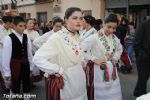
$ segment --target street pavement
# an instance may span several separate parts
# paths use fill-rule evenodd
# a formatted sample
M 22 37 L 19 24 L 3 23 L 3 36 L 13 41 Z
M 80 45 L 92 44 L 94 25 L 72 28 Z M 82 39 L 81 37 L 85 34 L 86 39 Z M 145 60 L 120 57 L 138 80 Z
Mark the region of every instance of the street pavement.
M 123 100 L 133 100 L 137 99 L 133 96 L 133 91 L 135 87 L 137 79 L 137 72 L 135 67 L 132 72 L 133 73 L 127 74 L 123 74 L 119 72 L 120 79 L 122 91 Z M 33 99 L 33 98 L 30 100 L 45 100 L 45 86 L 44 79 L 43 81 L 36 83 L 36 87 L 34 88 L 32 88 L 31 94 L 36 95 L 36 98 Z M 147 86 L 148 84 L 148 90 L 150 93 L 150 81 L 149 79 Z M 0 100 L 7 100 L 1 97 L 3 97 L 2 93 L 1 92 L 0 96 Z
M 123 100 L 135 100 L 137 99 L 133 96 L 133 92 L 136 85 L 137 79 L 137 71 L 135 67 L 134 68 L 132 72 L 133 73 L 127 74 L 125 74 L 119 73 L 121 86 L 122 90 L 122 92 Z M 150 92 L 150 78 L 147 84 L 147 91 Z

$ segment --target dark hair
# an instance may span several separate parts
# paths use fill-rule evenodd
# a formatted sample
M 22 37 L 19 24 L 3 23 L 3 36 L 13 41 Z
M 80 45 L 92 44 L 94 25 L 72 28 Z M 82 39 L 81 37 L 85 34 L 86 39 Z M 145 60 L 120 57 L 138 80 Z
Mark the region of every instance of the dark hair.
M 129 21 L 124 17 L 122 17 L 121 19 L 121 23 L 122 25 L 124 20 L 126 26 L 127 25 L 129 24 Z
M 94 25 L 96 21 L 94 17 L 90 15 L 85 15 L 87 16 L 84 16 L 85 21 L 92 26 Z
M 13 19 L 13 24 L 15 25 L 17 25 L 21 22 L 25 22 L 25 20 L 20 16 L 15 16 Z
M 32 18 L 30 18 L 26 20 L 26 23 L 28 23 L 28 21 L 33 20 L 34 22 L 34 19 Z
M 76 11 L 82 12 L 81 11 L 81 9 L 76 7 L 71 7 L 67 9 L 65 13 L 65 17 L 63 18 L 68 19 L 72 14 L 73 13 Z
M 13 19 L 13 17 L 11 16 L 4 16 L 3 15 L 2 20 L 4 23 L 10 22 L 11 23 Z
M 99 19 L 94 20 L 97 21 L 95 23 L 99 25 L 103 24 L 103 21 L 100 19 Z
M 105 24 L 110 22 L 117 23 L 118 23 L 117 15 L 115 14 L 111 14 L 107 16 L 104 21 L 105 23 Z
M 101 28 L 101 26 L 103 23 L 101 19 L 96 19 L 95 22 L 94 27 L 98 32 Z
M 35 21 L 34 26 L 36 25 L 40 26 L 40 25 L 37 21 L 36 23 Z
M 134 27 L 134 22 L 133 21 L 128 23 L 130 24 L 128 25 L 133 25 Z
M 62 24 L 63 24 L 63 20 L 60 18 L 59 17 L 55 18 L 52 22 L 53 26 L 54 25 L 58 22 Z

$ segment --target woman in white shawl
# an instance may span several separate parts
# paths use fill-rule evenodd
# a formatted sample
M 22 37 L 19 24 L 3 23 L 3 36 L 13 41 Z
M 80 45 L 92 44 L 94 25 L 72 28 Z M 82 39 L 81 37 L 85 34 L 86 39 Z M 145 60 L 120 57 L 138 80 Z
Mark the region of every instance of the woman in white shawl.
M 122 52 L 122 46 L 120 43 L 119 39 L 113 34 L 117 26 L 117 16 L 113 14 L 111 14 L 105 19 L 105 23 L 103 28 L 97 33 L 85 39 L 81 44 L 83 49 L 85 53 L 84 57 L 87 62 L 86 70 L 87 80 L 87 86 L 88 96 L 89 100 L 122 100 L 120 84 L 118 74 L 117 75 L 116 63 L 120 58 L 120 56 Z M 86 52 L 89 51 L 91 52 Z
M 38 32 L 34 30 L 34 20 L 31 18 L 30 18 L 26 20 L 26 29 L 24 31 L 25 35 L 26 33 L 27 35 L 31 41 L 32 45 L 32 54 L 34 55 L 37 49 L 34 45 L 33 42 L 33 41 L 39 37 L 40 37 L 39 33 Z M 42 76 L 43 76 L 40 71 L 37 67 L 36 65 L 33 69 L 33 70 L 31 74 L 31 86 L 34 87 L 35 87 L 35 86 L 34 82 L 38 82 L 42 80 Z
M 90 15 L 86 15 L 85 17 L 84 15 L 83 24 L 83 28 L 86 30 L 82 32 L 84 33 L 81 33 L 80 38 L 81 38 L 81 42 L 91 35 L 97 32 L 97 30 L 93 27 L 95 23 L 95 21 L 96 21 L 94 17 Z
M 3 42 L 4 38 L 10 34 L 11 34 L 13 25 L 12 23 L 13 17 L 11 16 L 3 16 L 2 18 L 3 24 L 4 25 L 0 26 L 0 84 L 1 88 L 0 89 L 3 89 L 4 91 L 8 89 L 8 91 L 9 91 L 8 87 L 9 89 L 9 85 L 6 83 L 8 82 L 4 76 L 3 75 L 5 70 L 4 69 L 2 66 L 2 56 Z
M 49 100 L 87 100 L 86 83 L 86 79 L 85 74 L 81 65 L 81 54 L 82 50 L 80 47 L 79 35 L 77 31 L 81 28 L 83 16 L 82 15 L 81 9 L 75 7 L 71 7 L 66 10 L 65 15 L 66 27 L 61 30 L 57 32 L 49 38 L 45 44 L 43 44 L 41 48 L 35 53 L 33 60 L 34 64 L 38 66 L 44 72 L 49 74 L 48 77 L 46 85 L 47 87 L 47 95 L 46 99 Z

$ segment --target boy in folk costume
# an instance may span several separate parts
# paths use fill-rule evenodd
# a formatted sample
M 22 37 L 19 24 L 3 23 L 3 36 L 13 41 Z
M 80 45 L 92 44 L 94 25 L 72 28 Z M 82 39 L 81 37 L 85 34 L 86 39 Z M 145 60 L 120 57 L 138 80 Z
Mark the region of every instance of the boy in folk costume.
M 6 37 L 5 38 L 3 42 L 3 53 L 2 58 L 3 56 L 2 64 L 4 72 L 4 76 L 6 79 L 11 81 L 11 92 L 9 93 L 13 94 L 20 93 L 20 88 L 22 84 L 23 92 L 24 93 L 29 93 L 30 91 L 30 70 L 31 72 L 33 68 L 32 61 L 32 48 L 30 39 L 28 38 L 26 34 L 23 33 L 23 32 L 25 28 L 25 22 L 23 18 L 19 16 L 15 16 L 13 20 L 14 28 L 13 32 L 8 36 Z M 26 100 L 26 98 L 23 99 Z
M 6 83 L 5 85 L 4 82 L 2 75 L 3 77 L 2 66 L 2 53 L 3 43 L 3 39 L 11 33 L 12 23 L 12 19 L 14 19 L 10 16 L 4 16 L 3 15 L 2 20 L 4 24 L 1 26 L 0 27 L 0 73 L 1 71 L 0 76 L 0 82 L 1 88 L 5 90 L 7 88 L 9 88 Z
M 86 71 L 87 79 L 88 99 L 91 100 L 122 100 L 120 84 L 119 79 L 117 72 L 116 63 L 120 58 L 120 56 L 122 52 L 122 45 L 121 45 L 119 40 L 113 33 L 115 30 L 117 26 L 117 16 L 113 14 L 111 14 L 105 19 L 105 23 L 103 28 L 96 34 L 92 35 L 84 40 L 81 44 L 81 46 L 83 49 L 85 53 L 84 58 L 87 62 Z M 89 51 L 91 52 L 86 52 Z
M 36 52 L 34 56 L 33 61 L 42 71 L 49 74 L 46 83 L 47 88 L 46 89 L 47 91 L 47 95 L 46 99 L 49 100 L 87 100 L 86 81 L 85 73 L 84 72 L 81 63 L 81 56 L 82 50 L 80 47 L 79 43 L 80 43 L 79 39 L 79 35 L 77 31 L 81 28 L 82 22 L 83 17 L 81 9 L 75 7 L 71 7 L 66 10 L 65 15 L 66 27 L 61 30 L 57 32 L 48 39 L 46 43 L 44 43 L 40 49 Z
M 41 36 L 37 38 L 33 41 L 33 43 L 36 48 L 40 48 L 48 39 L 48 38 L 56 32 L 62 29 L 63 24 L 63 20 L 61 18 L 57 17 L 52 20 L 53 28 L 51 31 L 47 32 Z

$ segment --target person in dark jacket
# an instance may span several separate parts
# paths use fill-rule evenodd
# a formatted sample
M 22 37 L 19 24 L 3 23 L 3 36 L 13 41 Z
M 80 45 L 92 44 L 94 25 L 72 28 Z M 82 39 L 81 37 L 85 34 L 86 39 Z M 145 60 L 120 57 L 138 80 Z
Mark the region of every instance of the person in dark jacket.
M 125 46 L 124 41 L 124 39 L 128 31 L 128 20 L 127 19 L 123 17 L 119 23 L 118 27 L 117 28 L 115 33 L 114 33 L 120 40 L 122 45 Z
M 134 48 L 136 59 L 138 74 L 138 79 L 134 92 L 134 96 L 138 97 L 144 94 L 146 94 L 147 90 L 146 92 L 147 82 L 148 81 L 150 74 L 150 38 L 149 40 L 150 34 L 150 19 L 148 20 L 147 20 L 140 24 L 136 31 L 136 34 L 134 44 Z

